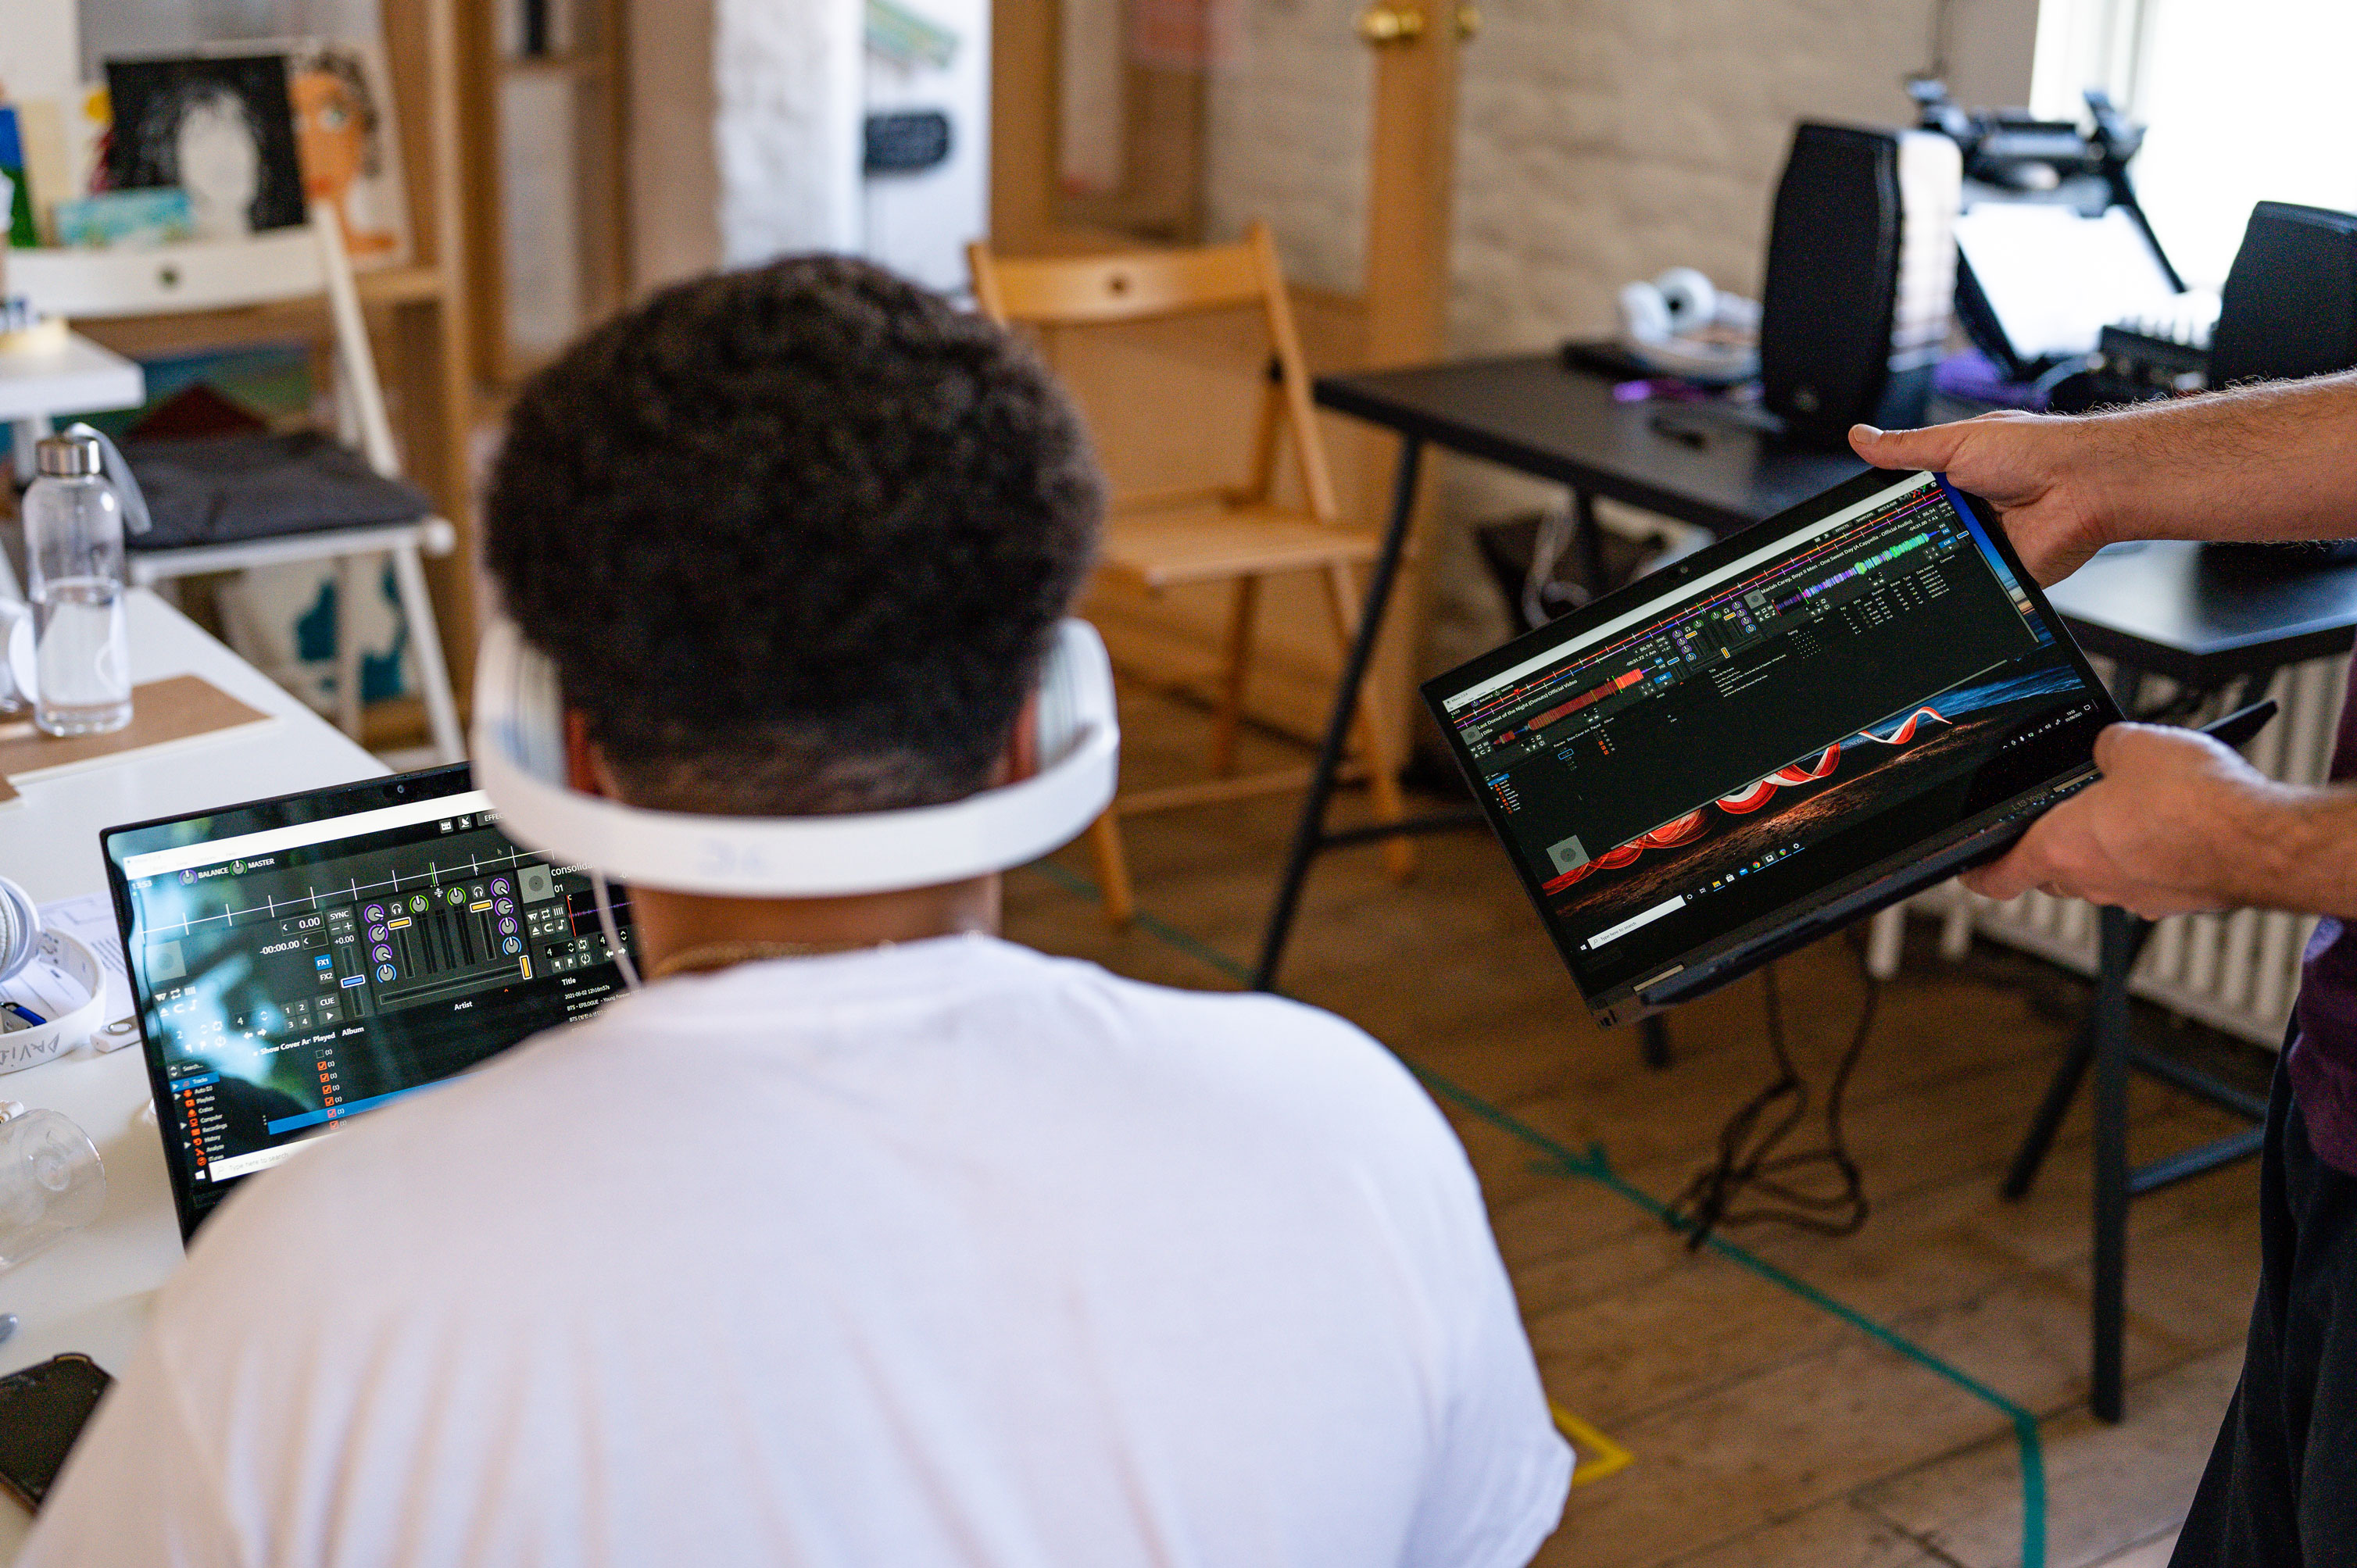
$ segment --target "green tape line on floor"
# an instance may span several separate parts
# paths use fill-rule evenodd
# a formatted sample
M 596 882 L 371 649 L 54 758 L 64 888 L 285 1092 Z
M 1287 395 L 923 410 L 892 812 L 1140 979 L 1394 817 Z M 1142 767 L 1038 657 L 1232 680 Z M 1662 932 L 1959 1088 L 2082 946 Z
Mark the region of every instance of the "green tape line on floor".
M 2017 1444 L 2022 1480 L 2022 1568 L 2043 1568 L 2046 1561 L 2046 1478 L 2037 1415 L 1894 1330 L 1744 1248 L 1713 1235 L 1705 1243 L 1710 1251 L 1787 1291 L 1995 1409 L 2010 1423 Z M 1440 1075 L 1400 1058 L 1437 1096 L 1541 1151 L 1548 1167 L 1566 1176 L 1595 1182 L 1665 1222 L 1674 1222 L 1665 1204 L 1626 1181 L 1613 1169 L 1600 1142 L 1577 1152 Z M 1140 912 L 1135 922 L 1140 930 L 1240 984 L 1250 986 L 1251 974 L 1242 964 L 1166 921 Z M 1098 891 L 1088 880 L 1052 862 L 1041 861 L 1029 868 L 1073 893 L 1095 902 Z

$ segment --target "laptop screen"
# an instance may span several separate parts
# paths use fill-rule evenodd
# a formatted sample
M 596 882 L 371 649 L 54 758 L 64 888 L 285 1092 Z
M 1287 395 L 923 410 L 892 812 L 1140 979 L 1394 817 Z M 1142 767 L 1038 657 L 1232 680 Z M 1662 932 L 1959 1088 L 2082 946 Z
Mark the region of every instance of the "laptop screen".
M 1804 907 L 1894 857 L 1932 845 L 2074 769 L 2083 771 L 2112 706 L 2068 635 L 2060 636 L 1985 522 L 1934 475 L 1871 473 L 1737 535 L 1424 686 L 1426 694 L 1583 992 L 1593 1004 Z
M 432 1086 L 547 1026 L 587 1015 L 619 989 L 585 874 L 520 849 L 500 832 L 494 810 L 462 765 L 105 832 L 102 841 L 184 1235 L 243 1176 L 281 1162 L 350 1118 Z

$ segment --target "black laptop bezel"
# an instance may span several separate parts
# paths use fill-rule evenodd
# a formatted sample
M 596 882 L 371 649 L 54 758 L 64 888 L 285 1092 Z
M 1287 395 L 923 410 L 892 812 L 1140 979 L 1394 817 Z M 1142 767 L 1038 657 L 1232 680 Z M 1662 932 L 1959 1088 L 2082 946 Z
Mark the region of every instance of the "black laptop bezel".
M 1463 745 L 1445 705 L 1448 698 L 1610 619 L 1675 593 L 1680 585 L 1760 548 L 1767 534 L 1788 532 L 1927 475 L 1971 512 L 2098 706 L 2098 727 L 2122 720 L 2110 693 L 2034 578 L 2025 570 L 1993 507 L 1935 473 L 1876 468 L 1747 527 L 1421 684 L 1419 693 L 1570 977 L 1596 1020 L 1605 1026 L 1631 1022 L 1729 983 L 1766 962 L 2003 852 L 2042 811 L 2097 775 L 2091 757 L 2061 766 L 2045 779 L 1909 847 L 1664 961 L 1653 974 L 1589 993 L 1536 876 L 1504 830 L 1501 808 Z
M 118 836 L 143 832 L 199 820 L 225 817 L 246 811 L 278 813 L 276 820 L 258 822 L 237 832 L 255 832 L 351 815 L 358 811 L 466 793 L 474 789 L 470 765 L 463 762 L 404 774 L 393 774 L 113 826 L 101 831 L 98 838 L 125 958 L 125 978 L 158 1119 L 157 1126 L 183 1244 L 191 1240 L 199 1224 L 219 1207 L 217 1202 L 200 1213 L 194 1206 L 194 1176 L 178 1140 L 163 1123 L 162 1109 L 174 1103 L 163 1051 L 146 1028 L 151 1004 L 144 982 L 132 963 L 134 922 L 128 879 L 113 849 Z M 381 793 L 382 800 L 326 809 L 332 801 Z M 249 1177 L 242 1175 L 223 1186 L 225 1192 Z M 157 845 L 130 852 L 147 853 Z

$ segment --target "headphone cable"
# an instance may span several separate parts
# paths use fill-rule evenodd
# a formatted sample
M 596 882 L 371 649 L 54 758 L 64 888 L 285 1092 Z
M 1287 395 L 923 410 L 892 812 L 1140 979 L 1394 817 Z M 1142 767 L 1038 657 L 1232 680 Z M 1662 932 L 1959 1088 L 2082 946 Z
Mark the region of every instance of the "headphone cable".
M 1779 1155 L 1777 1149 L 1805 1118 L 1810 1105 L 1810 1088 L 1793 1064 L 1784 1027 L 1780 988 L 1772 963 L 1761 971 L 1766 1032 L 1776 1068 L 1776 1077 L 1730 1118 L 1720 1133 L 1717 1157 L 1712 1165 L 1699 1173 L 1667 1209 L 1667 1223 L 1686 1230 L 1688 1250 L 1698 1251 L 1717 1228 L 1776 1222 L 1837 1238 L 1862 1229 L 1870 1211 L 1860 1172 L 1846 1147 L 1843 1118 L 1846 1091 L 1876 1019 L 1880 985 L 1866 964 L 1862 944 L 1855 943 L 1863 989 L 1853 1033 L 1826 1090 L 1826 1141 L 1819 1147 Z M 1839 1184 L 1835 1191 L 1813 1190 L 1796 1180 L 1801 1172 L 1829 1165 Z M 1760 1201 L 1738 1208 L 1738 1200 L 1749 1191 Z

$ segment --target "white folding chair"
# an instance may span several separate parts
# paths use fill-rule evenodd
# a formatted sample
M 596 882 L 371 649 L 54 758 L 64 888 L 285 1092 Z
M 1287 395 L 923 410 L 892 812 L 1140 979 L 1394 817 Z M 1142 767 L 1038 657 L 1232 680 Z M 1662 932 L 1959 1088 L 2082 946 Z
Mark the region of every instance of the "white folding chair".
M 12 251 L 7 261 L 8 285 L 48 315 L 83 320 L 216 311 L 324 297 L 332 327 L 340 433 L 379 474 L 398 478 L 399 465 L 359 300 L 339 231 L 331 220 L 240 239 L 133 251 L 38 249 Z M 145 585 L 195 575 L 331 558 L 339 562 L 338 700 L 341 726 L 357 738 L 361 728 L 359 649 L 350 631 L 364 575 L 358 564 L 380 555 L 390 556 L 435 750 L 445 763 L 464 757 L 464 744 L 422 564 L 421 553 L 447 555 L 456 547 L 456 531 L 447 520 L 430 515 L 395 525 L 328 529 L 245 541 L 132 553 L 128 566 L 133 582 Z

